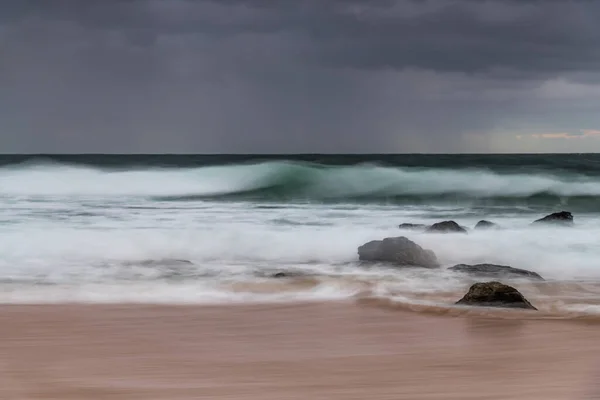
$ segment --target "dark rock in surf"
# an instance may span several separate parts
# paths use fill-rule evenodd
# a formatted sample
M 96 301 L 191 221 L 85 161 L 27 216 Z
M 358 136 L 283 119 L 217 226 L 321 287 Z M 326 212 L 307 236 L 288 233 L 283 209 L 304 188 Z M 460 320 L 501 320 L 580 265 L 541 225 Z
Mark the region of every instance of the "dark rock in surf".
M 404 224 L 400 224 L 399 227 L 400 229 L 411 230 L 425 230 L 427 227 L 427 225 L 423 224 L 403 223 Z
M 436 223 L 430 226 L 426 231 L 432 233 L 467 233 L 466 229 L 458 224 L 454 221 L 444 221 L 442 222 Z
M 573 216 L 570 212 L 564 211 L 560 211 L 562 212 L 553 213 L 544 217 L 533 222 L 533 224 L 538 224 L 542 223 L 551 224 L 563 225 L 568 226 L 573 225 L 574 221 Z
M 386 262 L 401 266 L 415 266 L 429 268 L 435 268 L 439 266 L 436 256 L 433 251 L 425 249 L 403 236 L 401 237 L 394 237 L 371 241 L 359 247 L 358 250 L 359 260 L 373 262 Z
M 271 275 L 269 276 L 272 278 L 278 279 L 304 277 L 308 275 L 300 272 L 294 272 L 288 271 L 286 272 L 278 272 Z
M 455 304 L 460 305 L 484 307 L 512 308 L 516 308 L 533 310 L 537 310 L 518 290 L 513 287 L 506 285 L 496 281 L 488 282 L 476 283 L 470 287 L 467 294 Z
M 186 264 L 191 265 L 194 263 L 189 260 L 183 259 L 171 259 L 170 262 L 174 264 Z
M 482 277 L 504 277 L 508 278 L 512 277 L 517 278 L 526 278 L 536 280 L 544 280 L 542 276 L 532 271 L 506 266 L 491 264 L 478 264 L 474 265 L 460 264 L 447 269 L 452 271 Z
M 158 259 L 154 260 L 143 260 L 135 262 L 133 261 L 126 262 L 125 265 L 129 266 L 131 265 L 152 267 L 153 266 L 166 266 L 189 265 L 193 265 L 193 262 L 183 259 Z
M 498 225 L 492 222 L 485 220 L 481 220 L 475 225 L 474 229 L 480 230 L 491 229 L 498 229 L 499 227 Z

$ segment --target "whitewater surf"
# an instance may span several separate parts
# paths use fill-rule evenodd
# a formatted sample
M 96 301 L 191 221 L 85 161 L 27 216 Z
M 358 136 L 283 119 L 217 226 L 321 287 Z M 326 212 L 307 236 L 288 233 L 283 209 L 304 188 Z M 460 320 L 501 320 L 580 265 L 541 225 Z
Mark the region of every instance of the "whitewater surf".
M 291 160 L 240 163 L 194 167 L 157 167 L 152 165 L 129 167 L 106 167 L 36 161 L 0 167 L 0 187 L 4 196 L 128 196 L 139 199 L 172 201 L 219 200 L 285 202 L 390 204 L 416 205 L 457 203 L 463 205 L 530 207 L 538 206 L 545 210 L 553 206 L 571 207 L 576 211 L 599 211 L 600 176 L 592 175 L 585 169 L 579 172 L 564 169 L 538 168 L 532 171 L 524 171 L 518 168 L 495 170 L 489 166 L 451 168 L 447 167 L 412 167 L 367 163 L 351 165 L 330 165 L 313 162 Z
M 518 282 L 519 290 L 545 315 L 555 317 L 592 317 L 600 312 L 600 246 L 596 239 L 600 232 L 600 174 L 595 168 L 600 160 L 595 156 L 393 156 L 303 156 L 282 158 L 260 156 L 84 156 L 0 158 L 0 303 L 97 302 L 191 303 L 270 302 L 349 299 L 412 307 L 419 311 L 449 310 L 473 282 L 446 269 L 456 264 L 492 263 L 535 271 L 547 280 L 540 283 Z M 357 260 L 357 247 L 371 240 L 403 235 L 436 253 L 442 267 L 435 271 L 395 268 L 383 264 L 367 268 Z M 470 229 L 468 235 L 436 234 L 398 229 L 400 223 L 428 224 L 450 219 Z M 575 213 L 575 225 L 567 230 L 556 226 L 531 226 L 531 221 L 563 208 Z M 501 225 L 499 230 L 476 231 L 471 228 L 483 218 Z M 294 275 L 288 279 L 272 279 L 273 275 L 282 271 Z

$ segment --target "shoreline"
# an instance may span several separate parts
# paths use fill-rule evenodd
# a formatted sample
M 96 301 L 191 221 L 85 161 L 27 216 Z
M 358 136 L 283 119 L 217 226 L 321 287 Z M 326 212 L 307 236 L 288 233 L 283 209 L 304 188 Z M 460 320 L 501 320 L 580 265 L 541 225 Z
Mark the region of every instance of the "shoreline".
M 251 399 L 425 399 L 582 399 L 600 395 L 600 387 L 593 387 L 600 379 L 600 345 L 597 325 L 556 320 L 523 320 L 457 316 L 429 315 L 369 306 L 354 302 L 304 302 L 294 303 L 203 305 L 96 304 L 1 305 L 0 314 L 0 398 L 15 399 L 162 399 L 182 400 L 202 398 Z

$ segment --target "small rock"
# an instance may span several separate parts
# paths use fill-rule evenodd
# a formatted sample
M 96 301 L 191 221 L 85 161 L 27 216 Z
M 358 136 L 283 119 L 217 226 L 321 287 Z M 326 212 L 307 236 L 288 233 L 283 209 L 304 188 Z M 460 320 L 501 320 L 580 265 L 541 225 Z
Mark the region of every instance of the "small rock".
M 554 224 L 567 225 L 573 225 L 574 221 L 573 216 L 570 212 L 564 211 L 560 211 L 562 212 L 553 213 L 544 217 L 533 222 L 533 224 L 542 223 Z
M 289 271 L 281 271 L 267 275 L 268 277 L 277 279 L 290 278 L 308 277 L 310 274 L 303 271 L 293 271 L 287 270 Z
M 544 280 L 540 275 L 534 272 L 522 269 L 499 265 L 491 264 L 478 264 L 474 265 L 460 264 L 447 269 L 449 270 L 484 277 L 521 277 L 539 280 Z
M 125 265 L 130 265 L 149 266 L 147 267 L 154 266 L 169 266 L 186 265 L 190 265 L 194 264 L 191 261 L 183 259 L 172 259 L 169 258 L 165 259 L 157 259 L 141 260 L 136 262 L 132 261 L 126 262 Z
M 399 227 L 400 229 L 413 230 L 424 230 L 428 226 L 424 224 L 402 223 L 404 224 L 400 224 Z
M 467 233 L 466 229 L 458 224 L 454 221 L 444 221 L 442 222 L 436 223 L 427 228 L 427 232 L 451 233 Z
M 439 266 L 436 256 L 433 251 L 425 249 L 403 236 L 401 237 L 394 237 L 371 241 L 359 247 L 358 250 L 359 260 L 363 261 L 378 262 L 388 262 L 403 266 L 416 266 L 428 268 L 434 268 Z
M 486 307 L 515 308 L 537 310 L 518 290 L 513 287 L 506 285 L 496 281 L 488 282 L 476 283 L 470 287 L 468 293 L 455 304 L 460 305 Z
M 500 227 L 496 224 L 492 222 L 485 220 L 481 220 L 475 225 L 474 229 L 496 229 Z

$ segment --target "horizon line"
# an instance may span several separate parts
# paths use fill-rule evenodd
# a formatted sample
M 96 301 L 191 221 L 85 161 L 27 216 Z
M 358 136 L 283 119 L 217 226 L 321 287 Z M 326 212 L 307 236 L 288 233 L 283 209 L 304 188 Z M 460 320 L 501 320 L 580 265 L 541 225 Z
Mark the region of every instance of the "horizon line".
M 389 156 L 412 155 L 425 155 L 423 156 L 448 155 L 499 155 L 591 155 L 600 154 L 600 152 L 561 152 L 547 153 L 543 152 L 529 153 L 508 152 L 490 153 L 477 152 L 473 153 L 468 152 L 462 153 L 436 153 L 418 152 L 396 153 L 299 153 L 105 153 L 101 152 L 63 153 L 45 153 L 41 152 L 37 153 L 4 153 L 0 152 L 0 156 L 265 156 L 269 157 L 286 156 Z

